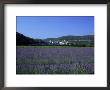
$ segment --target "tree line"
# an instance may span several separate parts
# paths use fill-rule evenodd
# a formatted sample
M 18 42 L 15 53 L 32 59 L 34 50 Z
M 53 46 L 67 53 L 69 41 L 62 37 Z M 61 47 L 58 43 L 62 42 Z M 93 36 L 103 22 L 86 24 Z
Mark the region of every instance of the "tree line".
M 49 38 L 44 40 L 40 39 L 34 39 L 26 36 L 18 32 L 16 32 L 16 45 L 19 46 L 69 46 L 84 47 L 89 47 L 87 46 L 92 47 L 94 46 L 94 36 L 89 36 L 80 37 L 76 36 L 77 37 L 69 36 L 65 36 L 57 38 L 53 38 L 55 39 L 51 38 L 49 40 Z M 76 39 L 81 40 L 85 39 L 85 40 L 89 37 L 90 37 L 90 41 L 91 39 L 90 43 L 89 41 L 84 42 L 83 40 L 83 42 L 79 41 L 74 42 L 70 42 L 71 40 L 75 40 Z M 63 40 L 67 40 L 68 42 L 68 44 L 62 44 L 62 45 L 58 43 L 55 42 L 61 41 L 59 42 L 63 42 Z M 52 41 L 52 43 L 48 42 L 51 41 Z

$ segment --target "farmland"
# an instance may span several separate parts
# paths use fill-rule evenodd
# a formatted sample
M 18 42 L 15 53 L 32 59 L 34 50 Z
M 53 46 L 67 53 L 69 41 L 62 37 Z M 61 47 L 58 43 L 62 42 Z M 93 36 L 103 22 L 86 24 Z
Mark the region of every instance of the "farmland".
M 16 49 L 16 74 L 94 74 L 94 47 L 79 47 L 61 46 L 17 46 Z

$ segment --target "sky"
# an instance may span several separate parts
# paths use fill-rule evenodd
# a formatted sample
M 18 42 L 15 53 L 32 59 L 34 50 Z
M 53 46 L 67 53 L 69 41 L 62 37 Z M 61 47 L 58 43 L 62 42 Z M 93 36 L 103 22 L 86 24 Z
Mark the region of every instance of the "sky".
M 17 29 L 16 31 L 20 33 L 25 35 L 26 36 L 36 39 L 38 38 L 38 39 L 55 38 L 63 36 L 72 35 L 77 36 L 90 35 L 94 35 L 94 16 L 17 16 L 16 19 L 16 29 Z

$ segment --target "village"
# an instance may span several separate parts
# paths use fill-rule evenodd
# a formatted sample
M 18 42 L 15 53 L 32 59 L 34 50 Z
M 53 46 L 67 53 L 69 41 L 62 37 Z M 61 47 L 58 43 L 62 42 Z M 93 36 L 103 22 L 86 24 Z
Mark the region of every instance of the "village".
M 51 45 L 70 45 L 68 46 L 75 45 L 82 44 L 85 45 L 83 44 L 89 45 L 93 44 L 93 42 L 92 44 L 93 40 L 50 40 L 47 42 Z

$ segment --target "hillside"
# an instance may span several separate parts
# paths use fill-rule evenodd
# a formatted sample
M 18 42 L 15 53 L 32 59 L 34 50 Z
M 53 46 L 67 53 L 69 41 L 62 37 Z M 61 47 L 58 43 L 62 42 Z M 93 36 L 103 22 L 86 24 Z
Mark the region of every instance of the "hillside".
M 49 38 L 45 39 L 45 41 L 50 43 L 50 45 L 54 44 L 55 45 L 60 45 L 58 44 L 63 45 L 76 46 L 94 46 L 94 35 L 87 35 L 83 36 L 64 36 L 56 38 Z
M 26 36 L 17 32 L 16 33 L 16 45 L 19 45 L 17 46 L 21 45 L 25 45 L 28 46 L 26 45 L 31 46 L 31 45 L 38 46 L 84 46 L 82 47 L 90 46 L 94 46 L 94 35 L 90 35 L 80 36 L 69 36 L 71 35 L 67 36 L 64 36 L 56 38 L 52 38 L 42 39 L 34 39 Z
M 40 39 L 34 39 L 26 36 L 20 33 L 16 32 L 16 45 L 38 45 L 36 46 L 41 45 L 46 45 L 46 42 Z
M 49 38 L 45 39 L 46 41 L 53 40 L 51 41 L 60 40 L 94 40 L 94 35 L 90 35 L 80 36 L 74 36 L 70 35 L 72 36 L 64 36 L 56 38 Z

